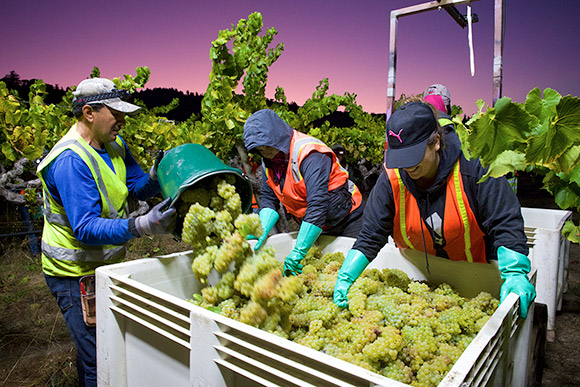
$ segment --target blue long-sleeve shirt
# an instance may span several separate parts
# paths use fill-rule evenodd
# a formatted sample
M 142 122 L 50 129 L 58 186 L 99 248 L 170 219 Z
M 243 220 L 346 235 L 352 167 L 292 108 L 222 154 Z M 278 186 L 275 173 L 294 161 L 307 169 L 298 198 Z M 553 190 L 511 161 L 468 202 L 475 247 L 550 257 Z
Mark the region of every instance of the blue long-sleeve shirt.
M 101 217 L 102 205 L 98 188 L 89 168 L 79 155 L 70 149 L 62 152 L 48 167 L 44 178 L 49 192 L 57 203 L 61 204 L 64 208 L 76 239 L 83 244 L 90 245 L 122 244 L 135 237 L 130 231 L 128 219 L 109 219 Z M 130 194 L 141 200 L 145 200 L 157 194 L 160 188 L 158 182 L 150 178 L 148 173 L 144 172 L 135 160 L 125 144 L 126 154 L 125 160 L 126 170 L 126 184 Z M 114 170 L 109 154 L 104 150 L 94 148 L 110 168 Z

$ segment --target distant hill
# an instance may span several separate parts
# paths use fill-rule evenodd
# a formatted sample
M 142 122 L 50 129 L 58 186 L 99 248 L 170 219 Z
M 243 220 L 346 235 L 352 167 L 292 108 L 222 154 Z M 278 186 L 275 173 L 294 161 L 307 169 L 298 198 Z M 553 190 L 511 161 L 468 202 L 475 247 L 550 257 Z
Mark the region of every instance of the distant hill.
M 133 98 L 137 99 L 143 102 L 148 109 L 167 105 L 175 98 L 179 99 L 179 106 L 171 111 L 164 115 L 167 119 L 179 122 L 186 121 L 193 114 L 199 114 L 201 110 L 201 103 L 203 98 L 203 94 L 187 92 L 183 92 L 173 88 L 154 88 L 152 89 L 146 89 L 133 93 Z M 0 80 L 6 83 L 9 90 L 15 91 L 21 100 L 27 101 L 31 84 L 32 86 L 37 79 L 22 80 L 14 70 L 0 79 Z M 354 122 L 348 113 L 337 111 L 330 115 L 314 122 L 314 126 L 320 126 L 325 120 L 329 121 L 331 126 L 338 127 L 350 127 L 354 125 Z M 66 90 L 57 85 L 46 84 L 47 94 L 44 101 L 48 104 L 58 104 L 62 102 L 62 98 L 66 95 Z M 300 106 L 293 102 L 288 105 L 290 110 L 296 112 Z M 272 105 L 273 100 L 267 100 L 268 107 Z M 385 116 L 383 113 L 378 116 Z
M 8 89 L 15 92 L 16 96 L 21 100 L 28 101 L 28 96 L 31 86 L 35 83 L 36 79 L 25 80 L 21 80 L 19 74 L 12 70 L 11 72 L 0 79 L 2 81 L 6 83 Z M 47 94 L 45 97 L 45 103 L 50 104 L 58 104 L 62 102 L 62 98 L 66 95 L 66 89 L 61 89 L 58 85 L 54 86 L 47 83 L 46 88 Z
M 187 92 L 185 93 L 173 88 L 154 88 L 152 89 L 146 89 L 133 93 L 133 97 L 144 102 L 146 106 L 150 109 L 155 107 L 168 105 L 175 98 L 179 99 L 179 106 L 166 114 L 166 118 L 180 122 L 188 119 L 193 114 L 199 114 L 201 110 L 201 102 L 203 98 L 203 94 Z
M 169 104 L 174 98 L 178 98 L 180 102 L 178 107 L 166 114 L 167 119 L 178 121 L 185 121 L 194 113 L 199 113 L 201 109 L 201 102 L 204 94 L 186 92 L 186 93 L 180 91 L 172 88 L 155 88 L 153 89 L 147 89 L 133 93 L 133 98 L 143 101 L 148 109 Z M 7 84 L 8 89 L 14 91 L 21 100 L 27 101 L 31 85 L 33 85 L 37 79 L 23 80 L 14 70 L 0 79 Z M 57 86 L 46 84 L 47 94 L 44 101 L 48 104 L 58 104 L 62 102 L 62 98 L 66 95 L 67 90 Z

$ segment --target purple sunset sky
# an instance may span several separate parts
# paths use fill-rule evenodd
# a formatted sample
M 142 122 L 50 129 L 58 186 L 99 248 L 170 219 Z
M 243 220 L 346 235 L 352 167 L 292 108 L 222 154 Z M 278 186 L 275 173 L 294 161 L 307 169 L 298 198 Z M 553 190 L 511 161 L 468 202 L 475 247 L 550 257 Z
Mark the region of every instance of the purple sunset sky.
M 0 17 L 4 32 L 0 60 L 0 77 L 16 70 L 22 79 L 38 78 L 48 83 L 65 87 L 75 85 L 89 76 L 93 66 L 100 67 L 102 77 L 111 78 L 134 73 L 137 66 L 148 66 L 152 73 L 147 87 L 166 87 L 201 93 L 205 91 L 211 66 L 208 49 L 220 30 L 226 29 L 254 11 L 262 12 L 265 30 L 273 26 L 279 32 L 274 43 L 283 42 L 286 49 L 270 69 L 267 96 L 273 97 L 276 86 L 284 87 L 288 100 L 301 104 L 310 96 L 321 79 L 329 77 L 331 94 L 357 93 L 357 101 L 368 112 L 385 113 L 386 99 L 390 10 L 425 2 L 420 0 L 345 1 L 341 0 L 239 1 L 144 0 L 85 2 L 64 0 L 48 1 L 33 0 L 26 2 L 5 2 Z M 474 114 L 476 99 L 482 99 L 489 105 L 492 97 L 494 0 L 480 0 L 472 2 L 472 10 L 480 17 L 473 27 L 476 75 L 470 76 L 467 28 L 463 29 L 444 11 L 433 11 L 401 18 L 399 23 L 396 95 L 420 93 L 431 83 L 443 83 L 450 89 L 453 103 L 462 106 L 466 114 Z M 580 96 L 580 7 L 576 0 L 506 0 L 506 26 L 503 62 L 503 95 L 521 103 L 533 87 L 550 87 L 565 95 Z M 458 5 L 459 11 L 466 14 L 466 5 Z

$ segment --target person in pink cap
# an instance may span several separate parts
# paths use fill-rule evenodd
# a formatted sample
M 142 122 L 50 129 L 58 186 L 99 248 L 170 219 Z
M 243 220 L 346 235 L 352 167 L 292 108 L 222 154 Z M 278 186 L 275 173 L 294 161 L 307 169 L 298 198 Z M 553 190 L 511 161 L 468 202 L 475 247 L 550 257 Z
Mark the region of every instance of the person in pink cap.
M 450 93 L 447 87 L 441 84 L 433 84 L 426 89 L 423 94 L 423 98 L 425 102 L 429 103 L 435 107 L 440 111 L 448 115 L 451 115 L 451 102 Z

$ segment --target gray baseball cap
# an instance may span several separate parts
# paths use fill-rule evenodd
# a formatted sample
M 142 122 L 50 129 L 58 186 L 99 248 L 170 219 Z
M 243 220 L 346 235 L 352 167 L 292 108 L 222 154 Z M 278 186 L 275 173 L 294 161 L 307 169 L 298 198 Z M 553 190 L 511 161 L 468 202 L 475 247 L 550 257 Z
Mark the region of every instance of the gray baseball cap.
M 423 96 L 424 97 L 431 94 L 436 95 L 440 95 L 442 98 L 445 105 L 445 106 L 449 107 L 451 102 L 450 92 L 449 91 L 447 87 L 441 84 L 434 84 L 430 86 L 424 91 Z
M 141 107 L 124 101 L 130 97 L 130 93 L 126 90 L 118 90 L 115 85 L 111 80 L 103 78 L 90 78 L 80 82 L 73 94 L 73 112 L 81 110 L 84 105 L 91 104 L 103 104 L 114 110 L 130 115 L 136 113 Z

